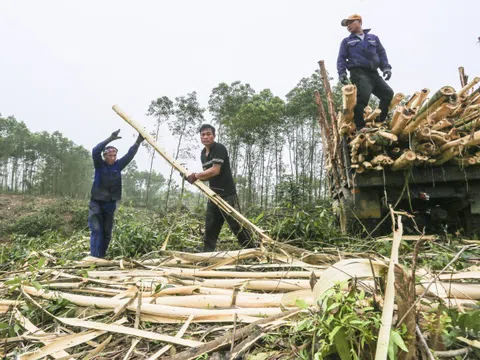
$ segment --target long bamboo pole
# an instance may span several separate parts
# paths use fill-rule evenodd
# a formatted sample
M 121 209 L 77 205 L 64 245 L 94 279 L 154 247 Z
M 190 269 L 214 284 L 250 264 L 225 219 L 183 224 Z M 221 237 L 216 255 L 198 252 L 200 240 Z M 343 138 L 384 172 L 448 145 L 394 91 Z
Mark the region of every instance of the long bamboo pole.
M 243 226 L 252 232 L 257 233 L 262 241 L 271 244 L 278 243 L 264 233 L 264 231 L 255 225 L 213 191 L 201 181 L 198 180 L 193 184 L 204 193 L 210 200 L 220 208 L 238 221 Z M 113 105 L 112 109 L 122 118 L 144 137 L 147 142 L 175 169 L 183 175 L 188 175 L 187 169 L 178 163 L 164 150 L 157 144 L 152 135 L 129 116 L 120 109 L 118 105 Z

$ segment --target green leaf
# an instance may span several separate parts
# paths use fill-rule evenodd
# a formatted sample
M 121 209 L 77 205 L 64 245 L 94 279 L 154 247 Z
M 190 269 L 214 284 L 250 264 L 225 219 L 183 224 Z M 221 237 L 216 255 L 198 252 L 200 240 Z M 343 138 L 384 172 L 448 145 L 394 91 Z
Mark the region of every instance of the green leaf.
M 261 213 L 255 218 L 254 222 L 255 224 L 259 222 L 264 216 L 264 213 L 263 212 Z
M 342 329 L 342 326 L 336 326 L 331 332 L 329 335 L 330 341 L 333 341 L 335 336 L 340 329 Z
M 390 337 L 397 346 L 405 352 L 408 352 L 408 350 L 402 338 L 399 333 L 395 331 L 391 331 Z
M 22 280 L 20 277 L 16 277 L 13 279 L 5 281 L 5 284 L 11 286 L 9 285 L 13 285 L 20 284 Z
M 43 257 L 39 259 L 37 263 L 36 268 L 39 269 L 43 267 L 46 262 L 46 258 Z
M 350 348 L 350 344 L 347 340 L 345 331 L 342 327 L 341 329 L 339 329 L 334 337 L 335 345 L 336 348 L 339 356 L 340 356 L 341 360 L 351 360 Z
M 31 285 L 35 287 L 36 290 L 38 290 L 42 289 L 42 285 L 36 281 L 32 281 L 31 284 Z
M 327 312 L 332 310 L 342 305 L 341 303 L 334 303 L 330 305 L 326 311 L 327 311 Z

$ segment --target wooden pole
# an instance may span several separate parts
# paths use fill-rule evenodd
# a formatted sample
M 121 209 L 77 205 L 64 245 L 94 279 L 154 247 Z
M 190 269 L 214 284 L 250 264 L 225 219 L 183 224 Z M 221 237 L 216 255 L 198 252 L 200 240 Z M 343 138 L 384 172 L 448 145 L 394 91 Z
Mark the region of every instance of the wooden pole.
M 420 108 L 424 102 L 430 92 L 430 90 L 425 88 L 426 89 L 422 89 L 419 93 L 419 96 L 417 97 L 416 98 L 411 105 L 411 108 Z
M 459 72 L 460 79 L 460 83 L 462 88 L 465 87 L 468 81 L 468 77 L 466 74 L 465 76 L 464 67 L 462 66 L 458 68 Z
M 445 102 L 456 102 L 455 91 L 452 87 L 448 86 L 444 86 L 433 95 L 430 99 L 417 113 L 407 125 L 401 134 L 405 137 L 417 129 L 426 119 L 426 117 L 438 109 L 439 106 Z
M 355 106 L 356 102 L 356 87 L 353 85 L 347 85 L 342 88 L 343 111 L 342 116 L 343 120 L 345 124 L 350 124 L 353 120 L 354 114 L 353 110 Z
M 391 167 L 392 171 L 397 171 L 404 170 L 412 166 L 416 158 L 416 154 L 412 151 L 411 150 L 407 150 L 397 159 L 396 159 L 394 163 Z
M 462 97 L 466 95 L 470 89 L 478 83 L 480 82 L 480 77 L 475 77 L 472 81 L 464 86 L 457 94 L 458 97 Z
M 323 59 L 318 62 L 320 68 L 320 72 L 327 98 L 328 109 L 335 132 L 335 134 L 338 134 L 338 130 L 337 126 L 335 110 L 334 109 L 333 92 L 332 92 L 328 76 L 325 65 Z
M 389 106 L 389 111 L 393 110 L 405 97 L 406 96 L 402 93 L 397 93 L 393 98 Z
M 193 185 L 199 189 L 216 205 L 225 212 L 234 218 L 243 226 L 254 233 L 257 233 L 263 242 L 273 244 L 277 242 L 264 233 L 264 231 L 252 223 L 245 217 L 202 182 L 198 179 Z M 144 137 L 147 142 L 175 169 L 183 175 L 188 175 L 187 169 L 178 163 L 156 143 L 152 135 L 139 124 L 121 110 L 117 105 L 113 105 L 112 109 L 122 118 Z

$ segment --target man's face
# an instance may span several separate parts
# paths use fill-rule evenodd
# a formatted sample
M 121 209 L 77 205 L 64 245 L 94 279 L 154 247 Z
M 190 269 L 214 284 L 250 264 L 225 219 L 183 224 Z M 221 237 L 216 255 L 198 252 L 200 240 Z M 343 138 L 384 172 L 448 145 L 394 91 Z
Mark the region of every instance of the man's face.
M 208 146 L 212 145 L 214 143 L 215 137 L 214 133 L 213 133 L 212 129 L 204 129 L 200 134 L 201 141 L 203 145 Z
M 117 158 L 117 152 L 110 152 L 105 154 L 104 153 L 104 158 L 106 163 L 109 165 L 113 165 L 115 162 Z
M 349 20 L 351 21 L 347 21 L 347 30 L 351 33 L 356 33 L 362 30 L 362 23 L 358 20 Z

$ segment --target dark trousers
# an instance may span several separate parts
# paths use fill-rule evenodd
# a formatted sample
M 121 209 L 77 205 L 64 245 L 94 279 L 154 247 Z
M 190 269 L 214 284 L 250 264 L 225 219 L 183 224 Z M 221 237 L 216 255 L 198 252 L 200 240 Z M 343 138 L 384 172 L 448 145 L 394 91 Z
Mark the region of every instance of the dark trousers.
M 371 95 L 373 94 L 378 97 L 380 101 L 379 108 L 381 112 L 377 122 L 381 122 L 386 119 L 388 112 L 388 108 L 395 93 L 375 69 L 375 71 L 360 69 L 350 69 L 350 78 L 352 83 L 356 85 L 357 89 L 357 102 L 354 111 L 354 120 L 357 130 L 359 130 L 365 127 L 364 112 L 365 107 L 368 105 Z
M 237 238 L 241 246 L 245 248 L 248 247 L 252 247 L 250 235 L 247 230 L 240 225 L 235 219 L 223 211 L 215 204 L 209 200 L 207 204 L 204 241 L 204 252 L 211 252 L 215 250 L 218 236 L 225 221 L 226 220 L 233 233 Z M 229 203 L 233 207 L 237 207 L 237 196 L 235 194 L 222 197 L 222 199 Z
M 111 201 L 107 202 L 91 200 L 89 206 L 89 226 L 91 231 L 90 242 L 90 255 L 99 258 L 104 258 L 112 237 L 112 233 L 114 218 L 114 213 L 116 209 L 116 201 Z

